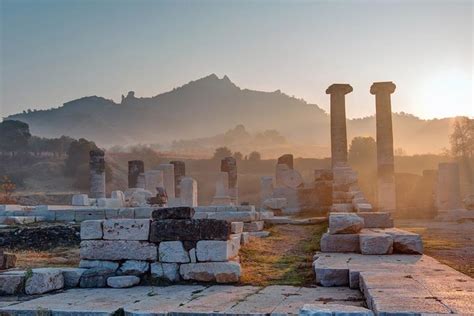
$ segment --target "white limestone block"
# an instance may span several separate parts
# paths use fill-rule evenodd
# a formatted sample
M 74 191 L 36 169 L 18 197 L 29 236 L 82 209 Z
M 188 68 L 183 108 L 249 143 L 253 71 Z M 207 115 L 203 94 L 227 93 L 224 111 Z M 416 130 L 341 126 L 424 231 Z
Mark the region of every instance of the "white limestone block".
M 353 213 L 333 213 L 329 215 L 329 234 L 354 234 L 360 232 L 361 229 L 364 228 L 364 219 L 360 217 Z
M 361 253 L 367 255 L 378 255 L 391 254 L 393 251 L 393 238 L 388 234 L 380 233 L 376 232 L 366 229 L 365 229 L 359 234 L 360 247 Z
M 112 260 L 124 260 L 128 259 L 135 260 L 148 260 L 152 261 L 157 259 L 157 248 L 155 244 L 141 241 L 123 240 L 85 240 L 81 242 L 80 249 L 80 253 L 81 259 Z
M 32 273 L 31 276 L 27 277 L 25 283 L 25 293 L 29 295 L 36 294 L 41 294 L 49 292 L 60 289 L 64 288 L 64 278 L 62 273 L 60 269 L 48 268 L 39 268 L 37 269 L 32 269 Z
M 102 228 L 103 226 L 103 239 L 108 240 L 141 240 L 145 241 L 149 239 L 150 224 L 150 220 L 146 219 L 110 219 L 103 221 Z
M 81 240 L 83 240 L 102 239 L 103 235 L 102 228 L 102 220 L 88 220 L 81 222 L 81 227 L 80 232 Z
M 159 261 L 167 263 L 186 263 L 190 262 L 189 253 L 185 250 L 182 241 L 166 241 L 159 244 Z
M 196 249 L 196 254 L 198 262 L 215 261 L 227 261 L 232 258 L 237 256 L 240 248 L 240 235 L 236 236 L 237 237 L 232 237 L 228 240 L 224 241 L 210 240 L 201 240 L 197 242 Z

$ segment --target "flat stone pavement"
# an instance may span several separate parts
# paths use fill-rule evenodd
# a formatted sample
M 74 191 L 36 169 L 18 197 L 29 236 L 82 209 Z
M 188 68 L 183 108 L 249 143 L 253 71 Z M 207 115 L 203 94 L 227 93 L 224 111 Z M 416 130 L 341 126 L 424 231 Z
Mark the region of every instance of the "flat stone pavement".
M 210 286 L 196 285 L 173 285 L 164 287 L 143 286 L 124 289 L 73 289 L 22 302 L 0 298 L 0 315 L 59 315 L 63 316 L 70 315 L 92 316 L 99 315 L 112 315 L 116 314 L 148 316 L 155 315 L 171 315 L 175 316 L 184 315 L 212 315 L 216 314 L 235 315 L 297 315 L 301 307 L 305 304 L 321 304 L 330 303 L 354 306 L 364 306 L 364 300 L 360 291 L 344 287 L 332 288 L 317 287 L 311 288 L 305 288 L 289 286 L 269 286 L 264 288 L 248 286 L 214 285 Z
M 379 315 L 394 315 L 451 314 L 474 315 L 474 280 L 470 277 L 451 268 L 426 255 L 366 255 L 346 253 L 319 253 L 313 265 L 317 269 L 322 269 L 324 273 L 336 273 L 341 279 L 345 277 L 351 288 L 360 288 L 364 295 L 367 306 Z

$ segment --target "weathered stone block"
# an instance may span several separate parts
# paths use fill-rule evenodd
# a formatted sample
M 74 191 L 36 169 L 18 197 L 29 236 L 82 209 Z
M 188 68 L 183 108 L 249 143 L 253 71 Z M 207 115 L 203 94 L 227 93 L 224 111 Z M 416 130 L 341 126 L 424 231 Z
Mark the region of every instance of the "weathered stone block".
M 109 287 L 116 288 L 126 288 L 134 286 L 139 284 L 140 282 L 140 278 L 136 276 L 130 275 L 126 275 L 128 276 L 115 276 L 107 278 L 107 284 Z
M 107 279 L 110 277 L 115 276 L 115 271 L 105 268 L 91 268 L 84 272 L 81 277 L 80 282 L 80 288 L 99 288 L 106 287 L 107 283 Z
M 359 234 L 340 234 L 336 235 L 325 233 L 321 239 L 321 252 L 353 252 L 360 253 Z
M 87 194 L 74 194 L 72 198 L 72 203 L 70 203 L 74 206 L 90 206 L 89 202 L 89 198 Z
M 249 243 L 250 241 L 250 234 L 247 232 L 243 232 L 241 235 L 241 245 L 245 245 Z
M 11 295 L 20 294 L 24 291 L 25 271 L 20 271 L 17 273 L 4 273 L 0 274 L 0 295 Z
M 231 225 L 231 233 L 234 234 L 238 234 L 243 232 L 244 227 L 244 223 L 242 222 L 232 222 Z
M 105 211 L 103 210 L 75 210 L 75 220 L 76 222 L 80 222 L 88 220 L 100 220 L 105 219 Z
M 353 207 L 351 203 L 336 203 L 331 206 L 331 212 L 336 212 L 349 213 L 353 211 Z
M 393 239 L 389 234 L 379 233 L 364 229 L 360 234 L 359 238 L 360 242 L 360 249 L 362 254 L 369 255 L 378 255 L 391 254 L 393 251 Z
M 142 207 L 137 207 L 134 209 L 134 213 L 135 219 L 150 219 L 153 211 L 153 209 L 149 207 L 144 206 Z
M 133 275 L 137 276 L 142 275 L 148 272 L 150 264 L 149 263 L 145 261 L 133 260 L 128 260 L 121 264 L 121 265 L 117 272 L 118 275 Z
M 95 260 L 86 260 L 82 259 L 84 260 L 80 260 L 79 267 L 88 269 L 93 268 L 106 268 L 115 271 L 119 268 L 119 263 L 113 261 Z
M 202 240 L 227 240 L 231 232 L 230 223 L 221 220 L 197 219 L 193 219 L 191 220 L 169 220 L 153 221 L 151 225 L 150 236 L 150 241 L 155 242 L 179 240 L 195 241 Z
M 81 234 L 81 240 L 85 240 L 102 239 L 103 235 L 102 230 L 102 220 L 86 220 L 81 223 L 80 236 Z
M 182 206 L 184 207 L 177 207 L 165 208 L 155 209 L 152 213 L 152 219 L 155 220 L 178 219 L 179 220 L 192 219 L 195 213 L 195 212 L 194 208 L 190 207 L 186 207 Z
M 64 288 L 64 278 L 62 273 L 60 269 L 46 268 L 40 268 L 36 269 L 33 269 L 31 276 L 28 277 L 25 282 L 25 293 L 29 295 L 36 294 L 41 294 L 49 292 L 60 289 Z
M 79 268 L 60 268 L 63 276 L 64 282 L 64 288 L 74 288 L 78 286 L 79 284 L 80 279 L 82 275 L 87 269 Z
M 251 232 L 255 232 L 263 230 L 264 226 L 264 221 L 255 221 L 248 223 L 244 223 L 244 231 Z
M 165 263 L 157 262 L 151 264 L 151 277 L 154 279 L 161 279 L 165 281 L 174 282 L 178 282 L 180 279 L 179 268 L 179 264 L 175 263 Z
M 186 263 L 190 262 L 189 253 L 184 249 L 182 241 L 164 241 L 159 244 L 159 261 L 169 263 Z
M 387 212 L 358 212 L 357 215 L 362 218 L 364 219 L 364 227 L 367 228 L 389 228 L 393 227 L 393 221 L 391 217 L 391 213 Z
M 197 260 L 201 262 L 210 261 L 227 261 L 232 258 L 238 255 L 238 252 L 240 248 L 240 235 L 238 235 L 226 241 L 206 240 L 202 240 L 197 242 L 196 252 Z
M 134 209 L 132 208 L 123 208 L 118 210 L 118 218 L 135 218 Z
M 390 229 L 385 229 L 380 231 L 391 236 L 393 239 L 393 253 L 414 254 L 423 254 L 423 244 L 420 234 L 413 233 L 399 229 L 392 228 Z
M 354 207 L 357 212 L 373 212 L 373 209 L 372 204 L 368 203 L 359 203 L 355 204 L 355 207 Z
M 329 234 L 355 234 L 359 232 L 364 226 L 364 220 L 360 217 L 355 214 L 351 213 L 334 213 L 329 215 Z
M 181 277 L 185 280 L 192 280 L 204 282 L 231 283 L 238 282 L 241 274 L 241 267 L 239 263 L 230 261 L 232 262 L 212 262 L 196 263 L 182 264 L 180 267 L 180 273 Z
M 144 219 L 111 219 L 103 221 L 103 239 L 108 240 L 141 240 L 143 241 L 148 240 L 149 236 L 150 226 L 150 220 Z
M 265 238 L 269 236 L 270 234 L 270 232 L 266 231 L 258 231 L 256 232 L 248 232 L 250 237 L 253 238 Z
M 115 260 L 124 260 L 128 259 L 135 260 L 157 260 L 157 249 L 156 245 L 147 242 L 118 240 L 87 240 L 81 242 L 81 246 L 80 253 L 81 259 Z

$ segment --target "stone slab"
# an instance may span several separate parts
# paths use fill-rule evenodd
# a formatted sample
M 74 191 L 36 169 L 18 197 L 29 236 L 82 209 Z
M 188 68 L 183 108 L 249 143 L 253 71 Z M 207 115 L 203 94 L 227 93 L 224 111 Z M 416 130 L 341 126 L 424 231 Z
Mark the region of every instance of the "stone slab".
M 325 233 L 321 239 L 321 252 L 352 252 L 359 253 L 360 251 L 359 234 L 340 234 L 336 235 Z
M 145 241 L 149 239 L 150 225 L 150 220 L 144 219 L 109 219 L 102 222 L 103 231 L 103 239 L 108 240 L 128 240 Z
M 102 260 L 128 260 L 126 259 L 135 260 L 157 260 L 157 249 L 156 245 L 147 242 L 137 241 L 113 240 L 87 240 L 81 242 L 80 248 L 80 253 L 81 259 Z
M 374 231 L 369 229 L 365 229 L 359 234 L 360 248 L 360 252 L 365 255 L 378 255 L 391 254 L 393 251 L 393 239 L 391 235 L 380 232 Z
M 196 249 L 196 254 L 198 262 L 217 261 L 226 261 L 237 256 L 240 248 L 241 235 L 237 235 L 225 241 L 207 240 L 202 240 L 197 242 Z
M 177 219 L 192 219 L 195 213 L 195 212 L 194 208 L 190 207 L 174 207 L 170 208 L 163 208 L 157 209 L 152 212 L 151 217 L 154 220 Z
M 353 213 L 334 213 L 329 215 L 329 234 L 355 234 L 359 232 L 364 226 L 364 219 Z
M 180 273 L 181 277 L 185 280 L 192 280 L 206 282 L 229 283 L 233 283 L 237 282 L 240 278 L 241 272 L 241 268 L 239 263 L 230 261 L 232 262 L 210 262 L 196 263 L 182 264 L 180 267 Z
M 38 268 L 36 269 L 32 269 L 31 275 L 26 278 L 25 283 L 25 292 L 27 295 L 38 294 L 42 294 L 56 290 L 62 289 L 64 286 L 64 278 L 61 270 L 53 268 Z
M 102 228 L 102 220 L 86 220 L 81 223 L 80 234 L 81 240 L 85 240 L 102 239 L 103 235 Z
M 244 225 L 243 230 L 247 232 L 255 232 L 263 230 L 264 226 L 264 221 L 252 221 L 254 222 L 244 223 Z
M 389 212 L 358 212 L 357 215 L 362 218 L 364 219 L 364 227 L 367 228 L 390 228 L 394 226 L 393 220 L 391 217 L 391 213 Z

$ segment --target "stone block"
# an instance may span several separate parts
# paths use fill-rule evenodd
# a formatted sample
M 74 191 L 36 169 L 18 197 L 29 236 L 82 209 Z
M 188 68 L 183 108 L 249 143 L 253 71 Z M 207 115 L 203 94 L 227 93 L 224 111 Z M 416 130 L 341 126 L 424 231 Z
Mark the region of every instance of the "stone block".
M 136 276 L 131 275 L 128 275 L 124 276 L 115 276 L 107 278 L 107 284 L 109 287 L 116 288 L 128 288 L 139 284 L 140 282 L 140 278 Z
M 243 232 L 241 235 L 241 245 L 245 245 L 249 243 L 250 241 L 250 234 L 247 232 Z
M 71 222 L 75 221 L 75 211 L 73 210 L 56 210 L 55 213 L 55 221 L 60 222 Z
M 232 222 L 231 225 L 231 233 L 234 234 L 238 234 L 243 232 L 244 227 L 244 223 L 242 222 Z
M 330 303 L 325 303 L 307 304 L 303 305 L 299 312 L 299 316 L 372 316 L 375 314 L 370 310 L 364 307 L 356 306 L 339 304 L 328 302 Z
M 64 278 L 61 270 L 52 268 L 39 268 L 37 269 L 32 269 L 31 275 L 26 279 L 25 284 L 25 293 L 28 295 L 41 294 L 64 288 Z
M 230 261 L 231 262 L 210 262 L 196 263 L 182 264 L 180 267 L 180 273 L 181 277 L 185 280 L 191 280 L 203 282 L 231 283 L 234 283 L 239 281 L 241 273 L 241 267 L 239 263 Z
M 240 248 L 240 235 L 236 235 L 236 236 L 226 241 L 206 240 L 202 240 L 197 242 L 196 251 L 197 260 L 200 262 L 212 261 L 217 262 L 222 261 L 226 261 L 237 256 Z
M 119 209 L 105 209 L 105 218 L 108 219 L 115 219 L 119 218 Z
M 329 234 L 355 234 L 359 232 L 364 226 L 364 219 L 360 217 L 353 213 L 334 213 L 329 215 Z
M 210 213 L 204 212 L 196 212 L 194 216 L 193 215 L 193 219 L 206 219 L 208 218 L 208 214 Z
M 257 212 L 253 211 L 231 211 L 229 212 L 219 212 L 209 213 L 208 215 L 208 219 L 224 220 L 230 223 L 238 221 L 243 222 L 249 222 L 257 220 Z
M 135 218 L 135 213 L 133 208 L 122 208 L 118 210 L 118 218 L 127 218 L 131 219 Z
M 327 233 L 322 235 L 320 247 L 322 252 L 353 252 L 360 253 L 359 234 L 343 234 L 335 235 Z
M 133 260 L 127 260 L 120 265 L 120 267 L 117 272 L 117 275 L 130 275 L 139 276 L 144 274 L 148 272 L 150 265 L 149 263 L 145 261 Z
M 423 243 L 420 235 L 418 234 L 402 230 L 400 229 L 393 228 L 389 229 L 380 230 L 380 231 L 391 236 L 393 239 L 393 253 L 412 254 L 423 254 Z
M 79 284 L 80 279 L 82 275 L 87 269 L 79 268 L 60 268 L 61 271 L 63 275 L 64 283 L 64 288 L 74 288 L 78 286 Z
M 286 207 L 287 207 L 287 199 L 285 198 L 269 198 L 263 201 L 263 207 L 266 208 L 276 210 L 280 210 Z
M 389 228 L 393 227 L 393 220 L 391 217 L 391 213 L 389 212 L 359 212 L 356 214 L 360 217 L 364 219 L 364 227 L 367 228 Z
M 87 220 L 100 220 L 105 219 L 105 211 L 103 210 L 75 210 L 75 221 L 77 222 L 81 222 Z
M 86 260 L 82 259 L 79 264 L 79 268 L 84 268 L 88 269 L 93 268 L 106 268 L 115 272 L 118 268 L 119 267 L 119 263 L 113 261 L 95 260 Z
M 179 240 L 191 241 L 206 240 L 227 240 L 231 232 L 230 223 L 221 220 L 199 219 L 192 219 L 190 220 L 169 220 L 153 221 L 151 225 L 150 234 L 150 241 L 155 242 Z
M 391 254 L 393 251 L 393 238 L 388 234 L 380 233 L 376 232 L 366 229 L 364 229 L 359 236 L 361 253 L 365 255 L 380 255 Z
M 182 241 L 164 241 L 159 244 L 159 261 L 169 263 L 186 263 L 190 262 L 189 253 L 185 250 Z
M 99 288 L 106 287 L 107 283 L 107 279 L 110 277 L 115 276 L 115 271 L 105 268 L 91 268 L 84 272 L 81 277 L 80 282 L 80 288 Z
M 256 232 L 248 232 L 250 237 L 253 238 L 266 238 L 266 237 L 270 236 L 270 232 L 266 231 L 258 231 Z
M 153 211 L 153 208 L 149 207 L 136 207 L 134 210 L 134 215 L 135 219 L 150 219 Z
M 192 219 L 195 213 L 195 212 L 194 208 L 190 207 L 186 207 L 182 207 L 162 208 L 156 209 L 153 211 L 151 216 L 153 220 L 179 219 L 180 220 L 188 219 Z
M 102 239 L 103 235 L 102 228 L 102 220 L 86 220 L 81 223 L 80 235 L 81 239 L 81 240 L 85 240 Z
M 263 230 L 264 226 L 264 221 L 255 221 L 248 223 L 244 223 L 244 231 L 251 232 L 255 232 Z
M 25 271 L 20 271 L 16 273 L 4 273 L 0 274 L 0 296 L 7 295 L 14 295 L 23 293 L 24 289 L 25 275 Z
M 81 259 L 112 260 L 157 260 L 157 249 L 156 245 L 147 242 L 139 241 L 111 240 L 87 240 L 81 242 L 80 248 L 80 253 Z
M 103 239 L 108 240 L 140 240 L 144 241 L 148 240 L 149 236 L 150 226 L 150 220 L 146 219 L 111 219 L 103 221 Z
M 355 204 L 355 207 L 354 207 L 357 212 L 373 212 L 373 209 L 372 204 L 368 203 L 359 203 Z
M 195 263 L 197 262 L 196 249 L 197 248 L 193 248 L 189 250 L 190 261 L 191 263 Z
M 72 198 L 72 206 L 90 206 L 89 202 L 89 198 L 87 194 L 74 194 Z
M 353 207 L 351 203 L 334 203 L 331 207 L 330 213 L 331 212 L 337 212 L 348 213 L 353 212 Z
M 152 279 L 159 279 L 170 282 L 176 282 L 180 281 L 179 266 L 179 264 L 175 263 L 167 263 L 155 262 L 157 263 L 152 263 L 150 267 L 151 275 Z

